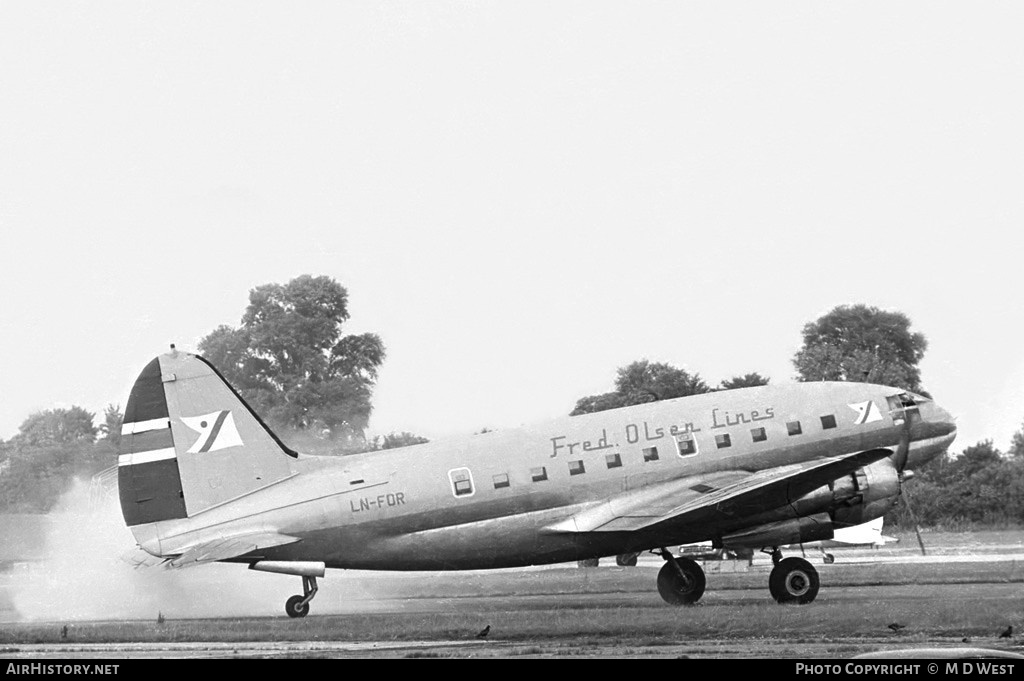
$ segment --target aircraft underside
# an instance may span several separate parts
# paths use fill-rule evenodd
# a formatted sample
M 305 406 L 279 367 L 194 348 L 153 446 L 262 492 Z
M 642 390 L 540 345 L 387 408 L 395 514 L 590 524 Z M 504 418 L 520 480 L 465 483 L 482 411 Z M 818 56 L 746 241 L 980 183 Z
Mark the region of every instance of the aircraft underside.
M 706 588 L 706 576 L 700 564 L 690 558 L 674 554 L 665 547 L 710 540 L 719 548 L 760 550 L 771 555 L 774 565 L 768 580 L 769 592 L 778 603 L 801 604 L 813 602 L 821 584 L 816 570 L 805 558 L 783 557 L 780 546 L 832 539 L 836 525 L 860 524 L 883 514 L 895 504 L 900 492 L 899 478 L 889 459 L 883 459 L 780 507 L 715 525 L 656 526 L 641 532 L 544 533 L 543 527 L 565 515 L 565 509 L 554 509 L 525 518 L 506 517 L 488 523 L 436 528 L 426 531 L 389 535 L 384 527 L 341 527 L 308 534 L 300 542 L 263 551 L 256 561 L 253 556 L 237 558 L 254 569 L 299 575 L 303 581 L 303 594 L 290 597 L 285 610 L 291 617 L 304 617 L 317 590 L 316 577 L 324 575 L 324 568 L 405 571 L 467 570 L 521 567 L 531 565 L 562 563 L 623 554 L 650 551 L 666 560 L 657 577 L 657 590 L 665 602 L 674 606 L 698 603 Z

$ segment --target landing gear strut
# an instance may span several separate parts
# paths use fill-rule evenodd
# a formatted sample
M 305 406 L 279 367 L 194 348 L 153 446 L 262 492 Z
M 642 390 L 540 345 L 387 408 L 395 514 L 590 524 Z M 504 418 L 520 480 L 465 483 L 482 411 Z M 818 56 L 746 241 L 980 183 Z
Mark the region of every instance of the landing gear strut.
M 773 564 L 774 565 L 778 565 L 783 558 L 781 550 L 777 547 L 771 547 L 770 549 L 766 548 L 762 548 L 761 551 L 762 553 L 770 554 Z
M 662 547 L 660 555 L 667 561 L 658 574 L 657 583 L 659 593 L 666 602 L 672 605 L 687 605 L 696 603 L 704 593 L 706 582 L 705 574 L 702 568 L 692 559 L 675 557 L 667 550 Z
M 314 597 L 318 590 L 315 576 L 302 576 L 304 595 L 294 595 L 287 600 L 285 606 L 285 610 L 289 617 L 296 618 L 305 617 L 309 611 L 309 604 Z

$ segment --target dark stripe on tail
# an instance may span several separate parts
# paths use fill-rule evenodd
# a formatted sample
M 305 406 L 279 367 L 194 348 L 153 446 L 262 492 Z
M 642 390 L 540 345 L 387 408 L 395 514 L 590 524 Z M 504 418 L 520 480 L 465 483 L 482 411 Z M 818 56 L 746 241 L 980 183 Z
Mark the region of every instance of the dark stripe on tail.
M 118 480 L 122 510 L 127 525 L 132 526 L 165 520 L 187 517 L 181 485 L 177 459 L 173 458 L 159 461 L 123 466 L 119 466 L 119 475 Z
M 126 424 L 160 418 L 167 418 L 169 414 L 162 383 L 159 359 L 154 359 L 143 369 L 135 383 L 129 397 L 123 419 Z
M 164 449 L 174 447 L 170 427 L 139 433 L 122 435 L 118 454 L 137 453 Z
M 122 435 L 119 447 L 118 487 L 123 516 L 128 526 L 187 517 L 177 459 L 173 455 L 173 437 L 169 427 Z M 143 370 L 134 384 L 126 406 L 124 424 L 131 424 L 169 417 L 159 360 L 154 358 Z M 152 452 L 167 452 L 157 460 L 148 460 L 142 455 L 143 463 L 132 463 L 134 456 Z

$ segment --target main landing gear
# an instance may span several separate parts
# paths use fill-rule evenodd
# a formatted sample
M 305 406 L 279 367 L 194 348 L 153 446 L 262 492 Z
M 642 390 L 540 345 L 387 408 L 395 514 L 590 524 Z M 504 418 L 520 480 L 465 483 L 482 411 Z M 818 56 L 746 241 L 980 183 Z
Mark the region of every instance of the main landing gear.
M 776 601 L 783 604 L 804 604 L 812 602 L 818 593 L 820 584 L 817 572 L 809 562 L 804 559 L 795 557 L 785 558 L 776 546 L 770 550 L 774 566 L 769 576 L 769 591 Z M 659 553 L 667 561 L 658 574 L 657 583 L 659 594 L 670 605 L 694 605 L 703 595 L 706 584 L 704 569 L 692 559 L 674 556 L 663 547 Z
M 818 594 L 820 584 L 817 572 L 813 566 L 805 559 L 796 557 L 784 558 L 778 547 L 773 547 L 770 552 L 774 566 L 769 576 L 769 590 L 774 599 L 781 604 L 804 604 L 812 602 Z
M 659 593 L 666 602 L 673 605 L 687 605 L 696 603 L 704 593 L 706 582 L 705 574 L 702 568 L 693 560 L 689 558 L 675 557 L 666 549 L 662 548 L 660 552 L 666 563 L 659 572 L 657 579 L 657 585 Z
M 289 617 L 296 618 L 305 617 L 309 611 L 309 605 L 318 590 L 315 576 L 302 576 L 304 595 L 294 595 L 287 600 L 285 606 L 285 610 Z

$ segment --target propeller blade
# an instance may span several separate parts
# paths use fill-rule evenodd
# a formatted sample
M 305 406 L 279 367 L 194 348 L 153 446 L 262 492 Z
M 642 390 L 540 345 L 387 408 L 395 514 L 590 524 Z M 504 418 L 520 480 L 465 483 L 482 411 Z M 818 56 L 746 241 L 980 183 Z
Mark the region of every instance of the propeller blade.
M 907 463 L 909 451 L 910 437 L 910 429 L 906 428 L 900 438 L 900 440 L 893 458 L 893 462 L 897 472 L 902 473 Z
M 917 539 L 922 555 L 927 555 L 925 545 L 922 538 L 918 522 L 916 516 L 913 511 L 908 495 L 902 486 L 902 476 L 901 479 L 901 495 L 905 506 L 913 524 Z

